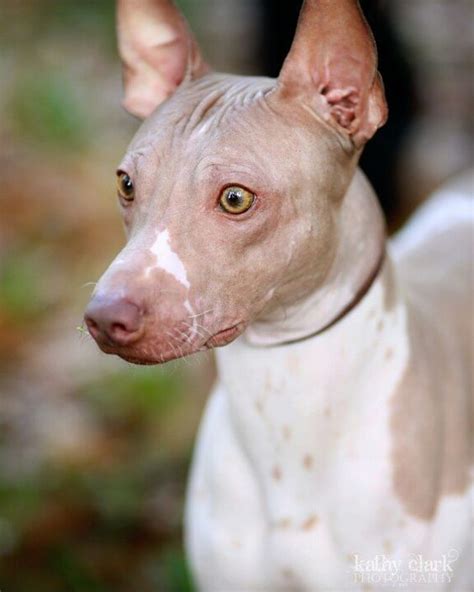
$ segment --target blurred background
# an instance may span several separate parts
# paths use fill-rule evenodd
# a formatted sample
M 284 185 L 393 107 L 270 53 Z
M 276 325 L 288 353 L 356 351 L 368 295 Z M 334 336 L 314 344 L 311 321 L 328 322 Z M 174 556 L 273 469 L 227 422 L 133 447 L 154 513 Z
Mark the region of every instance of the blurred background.
M 185 481 L 197 425 L 214 374 L 212 355 L 203 354 L 162 367 L 141 369 L 101 354 L 81 328 L 82 314 L 94 282 L 124 242 L 116 204 L 114 169 L 139 123 L 120 109 L 120 69 L 115 47 L 113 0 L 0 0 L 0 590 L 10 592 L 190 591 L 192 587 L 182 549 L 182 512 Z M 392 230 L 397 228 L 409 212 L 443 181 L 472 163 L 472 107 L 473 5 L 471 0 L 368 0 L 362 2 L 377 39 L 391 114 L 389 122 L 368 148 L 362 163 L 378 192 Z M 240 73 L 276 75 L 292 37 L 299 6 L 298 0 L 181 0 L 177 2 L 188 17 L 209 61 L 218 69 Z

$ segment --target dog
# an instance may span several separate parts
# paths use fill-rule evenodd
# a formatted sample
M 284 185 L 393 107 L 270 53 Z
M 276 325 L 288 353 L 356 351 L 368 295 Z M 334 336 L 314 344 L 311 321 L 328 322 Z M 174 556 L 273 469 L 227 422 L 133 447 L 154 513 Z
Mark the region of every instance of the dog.
M 355 0 L 306 0 L 293 42 L 278 79 L 214 74 L 206 64 L 183 18 L 169 0 L 118 0 L 118 39 L 124 70 L 126 109 L 144 120 L 117 172 L 118 196 L 129 241 L 99 281 L 84 316 L 89 331 L 102 350 L 137 364 L 155 364 L 215 347 L 219 379 L 208 401 L 197 439 L 185 513 L 187 554 L 199 590 L 210 592 L 332 591 L 381 589 L 470 591 L 471 477 L 470 329 L 471 319 L 472 205 L 461 189 L 449 188 L 422 210 L 394 241 L 387 242 L 383 217 L 371 187 L 357 165 L 363 146 L 386 120 L 387 109 L 372 35 Z

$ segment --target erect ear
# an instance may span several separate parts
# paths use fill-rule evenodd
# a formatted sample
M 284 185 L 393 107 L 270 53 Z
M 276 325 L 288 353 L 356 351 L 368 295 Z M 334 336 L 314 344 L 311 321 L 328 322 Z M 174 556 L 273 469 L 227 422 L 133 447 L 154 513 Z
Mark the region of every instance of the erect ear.
M 373 37 L 356 0 L 305 0 L 300 16 L 294 40 L 279 77 L 279 92 L 284 96 L 300 96 L 310 108 L 329 123 L 349 135 L 355 147 L 360 148 L 386 120 L 387 110 L 382 82 L 377 69 L 377 54 Z
M 171 0 L 117 0 L 117 29 L 119 52 L 122 60 L 125 95 L 123 102 L 124 107 L 132 114 L 142 118 L 147 117 L 160 103 L 170 96 L 184 79 L 198 77 L 207 71 L 195 41 L 189 30 L 186 22 Z

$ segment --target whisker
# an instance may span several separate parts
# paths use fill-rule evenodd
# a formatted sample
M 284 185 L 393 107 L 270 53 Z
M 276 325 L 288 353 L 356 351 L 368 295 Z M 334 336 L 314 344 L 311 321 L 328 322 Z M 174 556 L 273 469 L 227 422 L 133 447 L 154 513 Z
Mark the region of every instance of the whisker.
M 171 336 L 174 341 L 175 346 L 179 349 L 181 356 L 179 357 L 183 357 L 183 351 L 181 347 L 179 336 L 175 335 L 175 333 L 177 333 L 186 340 L 186 335 L 181 332 L 177 327 L 173 327 L 172 333 L 168 332 L 167 330 L 167 334 Z
M 187 324 L 190 330 L 191 330 L 196 334 L 203 339 L 206 339 L 206 335 L 203 334 L 199 329 L 199 327 L 197 323 L 193 324 L 194 325 Z M 186 323 L 186 321 L 183 321 L 183 323 Z
M 200 329 L 206 333 L 209 337 L 212 337 L 213 335 L 208 329 L 198 323 L 197 322 L 194 326 L 199 329 Z
M 88 330 L 85 328 L 83 324 L 81 325 L 76 326 L 76 331 L 78 331 L 80 335 L 79 336 L 81 340 L 91 340 L 93 339 Z
M 209 313 L 212 312 L 213 312 L 214 308 L 212 308 L 194 315 L 188 315 L 188 318 L 193 319 L 194 319 Z
M 177 344 L 178 351 L 180 355 L 179 354 L 180 359 L 183 359 L 185 363 L 187 362 L 187 358 L 185 356 L 182 348 L 180 344 Z
M 176 358 L 180 356 L 177 356 L 177 351 L 172 342 L 172 341 L 167 340 L 167 343 L 171 348 Z M 175 338 L 172 333 L 171 333 L 168 331 L 165 332 L 170 336 L 173 341 Z
M 188 335 L 176 327 L 175 326 L 175 331 L 182 337 L 184 338 L 185 342 L 189 344 L 191 339 L 192 339 L 191 335 Z
M 197 333 L 198 335 L 196 328 L 196 323 L 194 319 L 192 324 L 187 321 L 187 319 L 181 321 L 185 327 L 186 329 L 186 333 L 187 333 L 189 329 L 189 335 L 186 339 L 186 343 L 191 343 L 193 338 Z

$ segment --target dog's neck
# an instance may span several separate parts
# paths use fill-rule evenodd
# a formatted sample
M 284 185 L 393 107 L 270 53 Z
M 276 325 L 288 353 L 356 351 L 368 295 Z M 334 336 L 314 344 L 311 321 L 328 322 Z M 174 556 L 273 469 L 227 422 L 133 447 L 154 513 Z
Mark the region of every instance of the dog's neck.
M 331 326 L 353 308 L 369 289 L 381 268 L 385 250 L 385 227 L 383 217 L 374 192 L 361 171 L 357 170 L 344 198 L 341 203 L 338 219 L 339 242 L 334 260 L 323 285 L 306 297 L 289 306 L 273 308 L 270 313 L 262 315 L 249 326 L 245 334 L 247 341 L 254 345 L 269 346 L 301 340 L 313 336 Z

